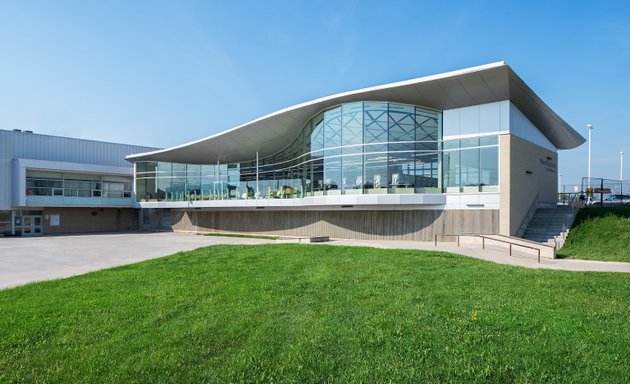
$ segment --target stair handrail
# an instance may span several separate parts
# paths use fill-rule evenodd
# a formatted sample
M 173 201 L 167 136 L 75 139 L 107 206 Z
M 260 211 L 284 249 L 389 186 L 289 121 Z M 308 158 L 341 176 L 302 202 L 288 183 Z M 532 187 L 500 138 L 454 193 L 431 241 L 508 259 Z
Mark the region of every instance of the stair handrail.
M 541 263 L 541 249 L 546 248 L 554 248 L 554 254 L 553 258 L 555 258 L 555 248 L 541 243 L 531 241 L 524 239 L 511 237 L 498 234 L 463 233 L 457 234 L 434 234 L 434 245 L 438 246 L 438 237 L 455 237 L 457 242 L 457 247 L 461 246 L 460 236 L 468 236 L 477 237 L 481 239 L 482 250 L 486 248 L 486 240 L 495 241 L 508 244 L 509 250 L 509 255 L 513 257 L 513 247 L 515 246 L 530 249 L 537 251 L 537 259 L 538 263 Z M 497 236 L 502 238 L 490 237 L 492 236 Z M 530 243 L 533 245 L 522 244 L 525 243 Z
M 522 221 L 520 224 L 519 228 L 516 233 L 517 238 L 518 237 L 522 237 L 525 231 L 527 226 L 534 215 L 537 208 L 540 196 L 540 194 L 537 194 L 530 205 L 527 212 Z

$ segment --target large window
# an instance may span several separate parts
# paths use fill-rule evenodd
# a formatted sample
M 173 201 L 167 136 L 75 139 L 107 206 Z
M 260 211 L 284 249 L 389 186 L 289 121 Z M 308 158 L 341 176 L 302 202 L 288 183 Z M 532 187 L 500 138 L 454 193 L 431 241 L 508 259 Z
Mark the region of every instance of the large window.
M 93 198 L 131 198 L 131 177 L 73 173 L 63 172 L 32 170 L 28 169 L 26 172 L 26 185 L 25 196 L 47 196 L 70 197 Z M 144 180 L 138 183 L 138 189 L 146 192 L 148 180 Z M 138 169 L 146 173 L 147 164 L 142 164 Z
M 445 192 L 493 192 L 498 191 L 498 136 L 485 136 L 458 140 L 448 140 L 443 143 L 442 165 L 443 173 L 443 180 Z
M 292 143 L 278 153 L 260 158 L 257 166 L 254 153 L 251 160 L 232 164 L 194 165 L 142 162 L 136 164 L 138 198 L 146 200 L 246 199 L 253 198 L 288 198 L 348 194 L 385 194 L 490 191 L 498 189 L 498 152 L 496 136 L 441 142 L 441 112 L 410 105 L 382 102 L 356 102 L 342 105 L 320 112 L 308 121 Z

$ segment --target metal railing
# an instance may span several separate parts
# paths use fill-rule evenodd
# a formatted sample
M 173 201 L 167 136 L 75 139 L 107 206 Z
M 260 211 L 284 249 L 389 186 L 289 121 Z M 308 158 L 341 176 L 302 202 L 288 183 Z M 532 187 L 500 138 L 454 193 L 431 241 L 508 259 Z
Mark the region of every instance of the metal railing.
M 66 197 L 77 197 L 100 198 L 130 198 L 133 193 L 129 190 L 110 190 L 96 189 L 74 188 L 52 187 L 25 187 L 25 195 L 29 197 L 34 196 L 43 196 Z
M 618 180 L 590 177 L 592 178 L 583 177 L 582 179 L 580 195 L 585 195 L 585 204 L 589 206 L 604 206 L 625 205 L 630 204 L 630 180 Z
M 451 234 L 434 234 L 434 243 L 436 247 L 438 244 L 438 236 L 445 237 L 456 237 L 457 247 L 461 246 L 460 245 L 460 236 L 473 236 L 481 238 L 482 242 L 482 249 L 485 249 L 485 243 L 486 239 L 503 243 L 509 244 L 509 255 L 512 256 L 513 254 L 513 246 L 517 246 L 537 251 L 537 262 L 540 263 L 541 261 L 541 249 L 537 247 L 517 243 L 506 240 L 494 238 L 485 235 L 477 234 L 463 234 L 459 235 Z
M 525 231 L 528 224 L 535 214 L 538 204 L 540 198 L 540 194 L 537 194 L 534 199 L 532 203 L 530 205 L 526 214 L 522 220 L 517 231 L 517 236 L 522 236 Z
M 512 256 L 512 251 L 513 245 L 515 246 L 519 246 L 525 248 L 532 249 L 537 251 L 537 260 L 539 264 L 541 261 L 541 252 L 540 248 L 535 247 L 522 244 L 514 243 L 506 240 L 493 238 L 487 236 L 481 235 L 478 236 L 481 237 L 482 241 L 482 249 L 485 249 L 485 241 L 486 239 L 490 240 L 509 244 L 509 255 Z

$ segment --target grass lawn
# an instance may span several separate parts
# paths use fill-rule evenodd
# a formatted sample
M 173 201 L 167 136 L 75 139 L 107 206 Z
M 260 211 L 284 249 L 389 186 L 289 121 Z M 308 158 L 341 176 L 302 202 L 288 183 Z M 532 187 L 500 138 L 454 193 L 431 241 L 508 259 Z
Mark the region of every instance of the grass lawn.
M 620 207 L 588 208 L 580 210 L 563 248 L 558 251 L 558 258 L 566 258 L 630 262 L 630 206 L 618 206 Z
M 334 383 L 431 382 L 627 383 L 630 376 L 630 275 L 537 270 L 506 266 L 444 253 L 314 245 L 280 244 L 253 246 L 214 246 L 163 258 L 71 278 L 0 291 L 0 382 L 117 382 L 199 382 L 220 383 L 239 382 Z

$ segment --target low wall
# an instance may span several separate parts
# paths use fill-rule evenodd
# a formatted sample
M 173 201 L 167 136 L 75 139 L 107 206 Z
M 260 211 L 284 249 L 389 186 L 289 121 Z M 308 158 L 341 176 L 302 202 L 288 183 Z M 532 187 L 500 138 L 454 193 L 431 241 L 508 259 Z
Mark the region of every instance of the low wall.
M 433 239 L 434 234 L 481 233 L 499 233 L 499 210 L 394 210 L 302 211 L 182 211 L 170 210 L 171 229 L 178 231 L 195 231 L 255 233 L 292 236 L 328 236 L 333 238 L 387 240 L 420 240 L 429 241 Z

